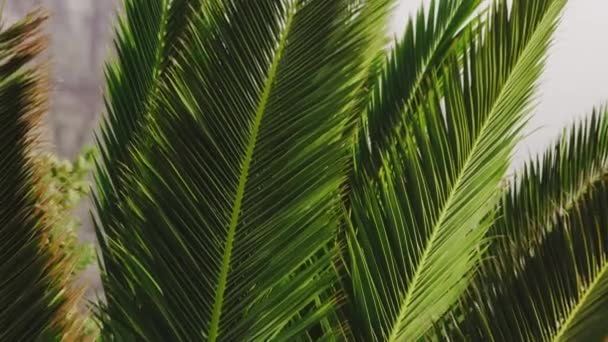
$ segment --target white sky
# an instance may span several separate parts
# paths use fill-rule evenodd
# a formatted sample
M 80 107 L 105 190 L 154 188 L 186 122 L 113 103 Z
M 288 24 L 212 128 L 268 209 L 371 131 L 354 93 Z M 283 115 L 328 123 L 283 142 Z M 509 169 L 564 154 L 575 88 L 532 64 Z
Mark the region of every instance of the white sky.
M 562 17 L 562 21 L 555 37 L 555 41 L 549 52 L 546 70 L 542 78 L 538 99 L 539 104 L 526 130 L 526 136 L 515 156 L 514 161 L 517 166 L 531 154 L 543 151 L 561 132 L 563 127 L 590 112 L 593 107 L 608 103 L 608 21 L 605 17 L 608 13 L 608 0 L 570 0 Z M 428 4 L 430 0 L 401 0 L 396 10 L 391 29 L 397 34 L 403 31 L 408 15 L 417 10 L 422 2 Z

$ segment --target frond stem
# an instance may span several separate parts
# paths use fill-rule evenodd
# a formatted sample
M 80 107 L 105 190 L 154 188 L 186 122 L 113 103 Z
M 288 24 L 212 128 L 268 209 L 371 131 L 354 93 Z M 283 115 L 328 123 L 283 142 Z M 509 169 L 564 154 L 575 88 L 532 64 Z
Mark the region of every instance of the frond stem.
M 404 318 L 410 305 L 420 277 L 420 273 L 424 266 L 438 234 L 438 229 L 445 221 L 447 214 L 446 208 L 449 208 L 454 200 L 454 197 L 458 190 L 462 182 L 467 169 L 472 161 L 472 157 L 476 149 L 480 139 L 476 139 L 465 162 L 458 175 L 453 185 L 449 195 L 444 204 L 436 222 L 432 233 L 428 240 L 409 287 L 408 293 L 404 299 L 398 316 L 394 324 L 388 341 L 397 341 L 399 332 L 400 323 Z M 482 136 L 484 132 L 487 128 L 491 119 L 489 116 L 485 121 L 479 135 L 477 136 Z
M 565 193 L 566 198 L 565 203 L 561 203 L 561 201 L 556 201 L 554 206 L 551 207 L 549 212 L 543 217 L 544 221 L 536 220 L 538 221 L 532 223 L 534 228 L 530 231 L 539 232 L 532 237 L 532 242 L 536 244 L 541 244 L 544 239 L 553 229 L 557 218 L 565 216 L 578 204 L 581 198 L 582 198 L 592 190 L 596 184 L 602 182 L 606 174 L 608 174 L 608 169 L 602 166 L 597 171 L 592 173 L 588 178 L 582 181 L 575 191 Z
M 553 339 L 555 342 L 562 341 L 565 333 L 569 330 L 570 327 L 578 313 L 585 304 L 589 296 L 593 291 L 595 287 L 599 284 L 601 279 L 608 276 L 608 260 L 604 259 L 604 263 L 597 275 L 594 279 L 584 291 L 580 299 L 574 307 L 564 322 L 560 327 L 557 333 Z
M 506 80 L 498 91 L 496 99 L 489 110 L 487 116 L 484 121 L 465 161 L 459 173 L 443 206 L 429 238 L 422 254 L 406 295 L 400 308 L 399 313 L 393 325 L 388 341 L 397 341 L 400 330 L 400 323 L 404 318 L 410 305 L 420 277 L 420 273 L 427 261 L 438 234 L 438 228 L 443 224 L 448 214 L 446 209 L 450 207 L 458 190 L 462 183 L 467 170 L 472 162 L 473 158 L 481 140 L 485 133 L 489 128 L 490 124 L 495 116 L 499 106 L 504 100 L 506 90 L 510 88 L 511 77 L 515 72 L 521 62 L 522 56 L 526 57 L 526 53 L 534 44 L 535 40 L 533 36 L 527 43 L 515 64 L 511 69 L 506 76 Z M 547 20 L 546 16 L 541 22 L 539 27 Z
M 255 117 L 252 127 L 251 133 L 241 168 L 241 172 L 233 206 L 225 247 L 221 270 L 216 291 L 215 300 L 209 331 L 209 342 L 215 342 L 219 334 L 219 326 L 227 283 L 228 272 L 230 267 L 234 241 L 241 212 L 241 208 L 248 176 L 259 131 L 261 124 L 276 76 L 279 63 L 283 53 L 287 44 L 287 38 L 295 13 L 295 9 L 291 8 L 288 15 L 277 49 L 272 61 L 260 101 L 256 110 Z

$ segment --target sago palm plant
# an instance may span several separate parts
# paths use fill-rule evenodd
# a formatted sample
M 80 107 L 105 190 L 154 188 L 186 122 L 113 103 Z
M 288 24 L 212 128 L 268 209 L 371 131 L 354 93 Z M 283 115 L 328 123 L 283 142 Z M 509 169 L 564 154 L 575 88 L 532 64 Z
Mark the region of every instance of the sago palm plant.
M 385 36 L 392 0 L 125 0 L 115 39 L 116 57 L 107 64 L 106 114 L 97 138 L 100 154 L 96 165 L 95 219 L 105 299 L 95 309 L 101 339 L 121 341 L 221 341 L 295 340 L 413 341 L 420 340 L 509 341 L 599 341 L 608 336 L 608 200 L 608 109 L 597 109 L 588 120 L 569 129 L 551 149 L 528 164 L 512 178 L 508 174 L 510 158 L 534 105 L 536 84 L 543 69 L 545 55 L 566 0 L 496 0 L 489 5 L 477 0 L 435 0 L 408 22 L 404 35 L 391 46 Z M 27 135 L 4 124 L 1 128 L 4 154 L 28 149 Z M 11 230 L 1 229 L 3 240 L 45 234 L 21 221 Z M 37 294 L 0 282 L 3 301 Z M 53 249 L 38 242 L 35 252 L 44 254 L 46 264 L 33 264 L 32 269 L 47 270 Z M 17 121 L 23 109 L 3 97 L 0 106 L 11 106 L 4 116 Z M 19 274 L 20 263 L 4 264 L 3 274 Z M 40 324 L 62 328 L 49 316 L 39 316 Z M 12 173 L 3 170 L 1 184 L 15 184 Z M 14 321 L 1 310 L 0 329 Z M 43 283 L 40 290 L 55 292 L 56 285 Z M 15 164 L 30 170 L 26 159 Z M 31 330 L 31 339 L 46 336 Z M 44 279 L 63 278 L 52 272 Z
M 63 247 L 72 240 L 67 230 L 54 228 L 58 221 L 66 221 L 53 212 L 44 172 L 44 165 L 38 162 L 36 156 L 42 148 L 39 123 L 47 105 L 47 78 L 44 67 L 33 64 L 33 60 L 44 49 L 45 39 L 41 32 L 41 27 L 47 15 L 40 11 L 35 11 L 22 20 L 8 27 L 0 26 L 0 341 L 68 340 L 80 335 L 85 323 L 76 315 L 83 290 L 71 285 L 72 274 L 78 265 L 78 257 Z

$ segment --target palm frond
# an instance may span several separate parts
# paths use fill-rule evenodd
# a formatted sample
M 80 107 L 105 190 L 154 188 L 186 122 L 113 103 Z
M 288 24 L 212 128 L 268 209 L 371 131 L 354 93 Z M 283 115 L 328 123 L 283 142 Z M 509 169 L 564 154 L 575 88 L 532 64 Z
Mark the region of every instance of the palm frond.
M 382 165 L 382 153 L 389 150 L 391 145 L 398 137 L 397 133 L 405 129 L 405 122 L 409 121 L 412 114 L 410 110 L 416 99 L 420 99 L 429 91 L 433 91 L 431 79 L 441 67 L 446 57 L 459 47 L 459 35 L 468 25 L 476 22 L 472 19 L 472 15 L 482 2 L 478 0 L 448 0 L 440 1 L 432 0 L 427 11 L 422 7 L 414 19 L 410 18 L 404 34 L 391 50 L 382 68 L 370 84 L 371 89 L 355 151 L 357 174 L 375 175 Z
M 608 109 L 596 110 L 589 119 L 575 127 L 541 157 L 526 165 L 521 179 L 516 179 L 501 203 L 498 219 L 490 231 L 492 242 L 488 259 L 453 316 L 453 321 L 458 322 L 456 331 L 467 339 L 473 338 L 519 341 L 528 340 L 543 341 L 600 340 L 608 335 L 608 330 L 603 322 L 608 312 L 608 248 L 608 115 Z M 456 326 L 447 322 L 447 332 Z
M 530 245 L 542 240 L 543 236 L 552 229 L 554 221 L 565 212 L 574 207 L 580 198 L 602 181 L 605 174 L 608 160 L 608 108 L 594 110 L 589 119 L 572 127 L 569 133 L 565 132 L 562 139 L 541 157 L 527 164 L 520 177 L 517 174 L 500 205 L 498 219 L 490 231 L 491 236 L 500 237 L 491 244 L 490 252 L 492 256 L 499 256 L 502 251 L 506 250 L 503 242 L 517 246 L 524 252 L 528 250 Z
M 169 11 L 167 15 L 166 32 L 164 43 L 169 46 L 165 49 L 166 53 L 165 68 L 179 53 L 179 51 L 183 45 L 188 31 L 188 26 L 191 21 L 195 17 L 202 7 L 203 0 L 170 0 L 170 4 Z
M 454 304 L 465 289 L 483 249 L 481 244 L 491 222 L 487 218 L 500 200 L 500 184 L 509 164 L 511 153 L 525 119 L 532 107 L 533 92 L 544 63 L 544 55 L 565 0 L 515 0 L 510 8 L 505 1 L 498 1 L 487 14 L 476 40 L 470 43 L 463 60 L 464 70 L 460 70 L 460 61 L 453 57 L 443 78 L 444 91 L 436 91 L 416 107 L 417 115 L 405 134 L 383 159 L 383 165 L 378 180 L 368 176 L 361 186 L 362 191 L 353 192 L 349 249 L 352 262 L 350 269 L 355 307 L 351 326 L 362 340 L 417 340 Z
M 165 83 L 172 62 L 178 54 L 178 50 L 185 35 L 185 28 L 193 15 L 195 7 L 200 7 L 197 1 L 167 0 L 144 1 L 140 0 L 125 0 L 123 14 L 118 19 L 114 43 L 117 55 L 115 59 L 107 63 L 105 71 L 107 86 L 105 100 L 107 113 L 102 122 L 98 143 L 100 147 L 101 155 L 97 163 L 97 182 L 106 184 L 97 195 L 99 204 L 108 207 L 114 205 L 121 194 L 121 166 L 129 161 L 128 150 L 140 130 L 145 129 L 147 122 L 152 119 L 149 115 L 150 109 L 154 104 L 160 84 Z
M 140 0 L 124 0 L 124 13 L 118 19 L 114 43 L 117 55 L 115 59 L 107 64 L 105 73 L 107 82 L 106 101 L 107 115 L 102 123 L 101 138 L 104 165 L 109 169 L 113 168 L 111 163 L 118 164 L 124 162 L 126 152 L 138 130 L 145 124 L 149 108 L 153 103 L 158 86 L 162 83 L 172 60 L 178 55 L 178 50 L 185 33 L 185 27 L 193 15 L 194 7 L 200 7 L 197 1 L 167 0 L 144 1 Z
M 105 99 L 107 115 L 103 118 L 98 139 L 100 155 L 96 162 L 96 173 L 97 191 L 94 195 L 96 210 L 95 224 L 104 226 L 104 234 L 98 234 L 98 239 L 103 255 L 108 245 L 106 239 L 119 239 L 120 233 L 124 228 L 122 217 L 118 208 L 124 201 L 125 187 L 125 168 L 133 163 L 129 150 L 139 135 L 145 135 L 146 128 L 153 119 L 152 115 L 161 85 L 167 82 L 183 40 L 186 39 L 186 28 L 194 14 L 194 8 L 202 6 L 195 1 L 171 0 L 125 0 L 122 14 L 118 19 L 114 42 L 116 53 L 115 59 L 107 63 L 105 72 L 106 80 L 106 92 Z M 126 275 L 120 275 L 123 269 L 110 258 L 103 263 L 103 268 L 112 270 L 113 277 L 125 279 Z
M 161 70 L 161 66 L 166 58 L 164 54 L 166 44 L 165 39 L 169 8 L 169 0 L 146 1 L 136 0 L 125 0 L 124 5 L 124 14 L 118 18 L 115 42 L 116 60 L 107 64 L 105 73 L 107 82 L 106 99 L 107 116 L 103 120 L 101 133 L 103 161 L 111 168 L 110 163 L 121 163 L 136 131 L 143 123 L 145 115 L 154 95 Z
M 475 8 L 479 7 L 480 1 L 469 1 L 451 0 L 438 2 L 433 0 L 426 12 L 423 6 L 414 19 L 410 18 L 402 38 L 387 52 L 387 41 L 385 35 L 389 14 L 394 8 L 395 3 L 386 1 L 372 1 L 368 6 L 383 7 L 380 12 L 384 14 L 385 25 L 378 25 L 377 34 L 374 38 L 373 50 L 368 80 L 360 96 L 361 102 L 355 118 L 354 133 L 354 157 L 352 161 L 350 176 L 345 185 L 345 208 L 350 207 L 348 192 L 362 190 L 357 187 L 362 183 L 359 177 L 367 176 L 376 177 L 381 165 L 381 154 L 388 150 L 397 137 L 397 132 L 404 128 L 410 114 L 413 103 L 416 98 L 421 99 L 432 90 L 430 80 L 440 69 L 449 53 L 460 55 L 465 50 L 456 44 L 462 40 L 458 35 L 469 25 L 473 25 L 468 20 Z M 351 292 L 350 285 L 342 282 L 337 291 Z M 341 311 L 350 311 L 350 304 L 347 300 Z M 344 232 L 340 232 L 340 239 L 344 241 Z M 367 25 L 372 25 L 375 21 L 369 20 Z M 339 319 L 348 320 L 347 315 Z
M 390 42 L 390 18 L 399 0 L 351 0 L 351 5 L 356 20 L 361 25 L 369 27 L 368 33 L 370 40 L 367 53 L 361 56 L 366 59 L 368 69 L 368 77 L 361 90 L 359 108 L 357 108 L 357 113 L 363 113 L 367 105 L 367 98 L 371 95 L 374 85 L 382 71 L 386 59 L 387 51 L 387 47 Z M 355 115 L 354 120 L 361 120 L 360 115 Z
M 60 251 L 60 237 L 50 238 L 52 223 L 46 214 L 41 192 L 40 175 L 33 158 L 33 152 L 39 148 L 40 120 L 46 109 L 47 82 L 42 67 L 29 64 L 45 48 L 45 42 L 41 27 L 46 19 L 46 14 L 36 10 L 14 25 L 0 30 L 0 147 L 0 227 L 0 341 L 18 341 L 57 340 L 77 334 L 78 322 L 68 319 L 68 314 L 75 309 L 81 292 L 72 290 L 67 282 L 75 261 Z
M 121 218 L 110 222 L 101 221 L 97 231 L 102 238 L 104 264 L 119 265 L 121 272 L 105 266 L 104 285 L 108 301 L 100 311 L 105 336 L 121 339 L 186 340 L 200 339 L 233 341 L 295 338 L 319 321 L 333 308 L 335 297 L 316 303 L 336 280 L 331 261 L 338 252 L 332 246 L 340 214 L 335 210 L 349 151 L 343 136 L 367 69 L 360 62 L 367 50 L 369 28 L 360 25 L 361 17 L 350 1 L 292 0 L 205 1 L 202 11 L 189 23 L 183 45 L 166 82 L 161 85 L 151 114 L 154 118 L 129 151 L 130 165 L 124 165 L 124 191 L 118 204 L 111 207 L 98 206 L 100 217 Z
M 352 140 L 360 128 L 361 120 L 374 84 L 384 65 L 386 54 L 386 48 L 389 42 L 388 38 L 390 18 L 399 0 L 350 0 L 349 5 L 352 21 L 349 25 L 354 28 L 366 28 L 361 37 L 367 43 L 361 44 L 362 50 L 357 54 L 358 62 L 354 62 L 354 65 L 360 65 L 364 73 L 363 81 L 359 85 L 355 96 L 356 102 L 351 111 L 355 114 L 350 116 L 350 121 L 344 134 L 352 148 Z M 337 278 L 333 287 L 320 297 L 325 298 L 337 297 L 343 299 L 326 318 L 309 331 L 308 340 L 352 340 L 351 332 L 346 323 L 347 319 L 344 315 L 344 306 L 348 306 L 348 301 L 344 301 L 345 291 L 343 261 L 339 261 L 335 268 Z M 341 215 L 340 229 L 337 233 L 336 243 L 340 249 L 340 258 L 344 257 L 345 236 L 343 226 L 344 215 Z M 351 184 L 345 177 L 341 186 L 342 203 L 337 208 L 341 208 L 348 199 L 346 195 L 350 190 Z M 352 169 L 353 159 L 349 158 L 348 168 Z M 317 302 L 322 303 L 326 301 L 319 298 Z

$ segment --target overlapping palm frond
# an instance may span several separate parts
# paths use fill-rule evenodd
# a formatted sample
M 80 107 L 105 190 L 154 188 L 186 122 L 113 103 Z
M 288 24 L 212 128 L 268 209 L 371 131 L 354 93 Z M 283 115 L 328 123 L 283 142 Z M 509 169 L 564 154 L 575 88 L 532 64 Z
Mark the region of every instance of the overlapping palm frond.
M 102 124 L 101 136 L 103 145 L 103 161 L 108 169 L 112 169 L 113 164 L 119 164 L 124 161 L 126 152 L 132 140 L 136 130 L 142 126 L 149 106 L 154 96 L 161 71 L 161 67 L 166 59 L 165 51 L 168 44 L 165 40 L 169 8 L 169 0 L 150 1 L 126 0 L 124 4 L 124 14 L 118 18 L 115 41 L 115 46 L 117 55 L 116 60 L 108 63 L 105 70 L 107 83 L 106 100 L 107 114 Z
M 509 164 L 511 152 L 518 138 L 520 129 L 531 108 L 534 89 L 544 63 L 545 53 L 565 0 L 515 0 L 510 8 L 505 1 L 498 1 L 488 13 L 475 40 L 470 43 L 464 58 L 464 70 L 460 70 L 460 61 L 453 57 L 443 79 L 443 90 L 433 93 L 415 106 L 417 114 L 403 137 L 384 157 L 379 179 L 367 178 L 362 186 L 363 191 L 353 193 L 352 200 L 350 247 L 350 269 L 355 307 L 352 326 L 362 340 L 417 340 L 454 304 L 465 289 L 483 249 L 480 245 L 491 223 L 487 218 L 500 200 L 500 184 Z
M 401 131 L 405 129 L 405 123 L 411 120 L 411 107 L 416 99 L 423 99 L 425 95 L 439 88 L 432 89 L 432 79 L 442 67 L 449 54 L 460 56 L 464 52 L 461 33 L 476 24 L 472 14 L 482 1 L 451 0 L 438 2 L 433 0 L 427 10 L 422 6 L 414 19 L 410 19 L 402 38 L 387 52 L 386 27 L 379 26 L 375 46 L 375 58 L 371 64 L 368 82 L 361 95 L 361 107 L 357 112 L 355 129 L 354 152 L 349 178 L 345 184 L 345 207 L 350 207 L 348 192 L 360 191 L 361 179 L 366 176 L 376 177 L 382 163 L 381 155 L 391 147 Z M 395 2 L 375 1 L 376 8 L 381 6 L 387 22 L 390 11 L 394 9 Z M 349 297 L 352 290 L 349 284 L 345 283 L 340 287 Z M 347 311 L 352 310 L 347 300 L 343 309 Z
M 168 80 L 168 75 L 181 46 L 189 20 L 193 16 L 194 8 L 202 6 L 197 1 L 167 0 L 144 1 L 140 0 L 125 0 L 123 13 L 118 19 L 115 41 L 116 57 L 107 64 L 105 70 L 107 85 L 105 100 L 107 113 L 102 122 L 98 143 L 101 153 L 96 165 L 97 192 L 95 194 L 96 216 L 96 225 L 103 227 L 103 233 L 97 233 L 102 255 L 110 253 L 109 240 L 117 241 L 122 238 L 126 238 L 124 222 L 125 218 L 120 215 L 119 206 L 124 205 L 125 185 L 125 168 L 132 164 L 132 158 L 128 152 L 139 134 L 145 135 L 147 125 L 154 119 L 151 114 L 157 98 L 160 86 Z M 127 283 L 128 279 L 121 266 L 112 258 L 106 258 L 101 268 L 112 272 L 103 272 L 102 278 L 103 282 L 109 281 Z
M 115 205 L 121 193 L 121 167 L 130 160 L 128 150 L 140 130 L 144 130 L 148 121 L 153 119 L 149 116 L 150 109 L 154 104 L 159 85 L 167 81 L 167 74 L 181 46 L 187 24 L 194 13 L 194 8 L 201 6 L 199 1 L 171 0 L 143 1 L 139 0 L 124 0 L 124 13 L 119 17 L 116 31 L 115 46 L 117 55 L 115 59 L 107 64 L 105 73 L 107 82 L 106 101 L 107 116 L 103 119 L 98 143 L 102 154 L 97 167 L 97 181 L 105 186 L 99 186 L 98 201 L 100 206 L 109 207 Z M 99 217 L 101 221 L 108 223 L 112 218 Z
M 40 175 L 32 155 L 39 146 L 39 123 L 47 105 L 47 81 L 42 67 L 29 64 L 45 48 L 45 39 L 42 35 L 41 27 L 47 16 L 41 11 L 34 11 L 13 26 L 0 28 L 0 261 L 0 341 L 28 341 L 68 339 L 77 335 L 81 323 L 67 318 L 71 310 L 75 310 L 82 291 L 72 290 L 67 282 L 70 274 L 75 267 L 75 261 L 60 251 L 60 239 L 50 239 L 52 223 L 46 214 L 41 194 L 43 190 L 39 180 Z
M 460 54 L 460 33 L 475 22 L 472 15 L 482 2 L 478 0 L 431 0 L 428 10 L 420 9 L 415 19 L 409 19 L 404 35 L 390 51 L 383 66 L 373 78 L 366 110 L 362 118 L 362 125 L 355 148 L 355 176 L 366 174 L 374 176 L 382 165 L 382 154 L 389 150 L 396 140 L 398 133 L 405 129 L 405 123 L 411 120 L 411 109 L 416 99 L 422 99 L 433 86 L 431 79 L 439 70 L 450 53 Z
M 501 203 L 498 218 L 489 235 L 503 238 L 496 239 L 491 245 L 490 254 L 495 256 L 508 249 L 503 243 L 513 244 L 525 252 L 532 245 L 543 239 L 544 235 L 552 230 L 554 221 L 565 212 L 574 207 L 580 198 L 602 181 L 606 172 L 608 157 L 608 132 L 607 107 L 593 111 L 589 119 L 575 126 L 555 145 L 539 159 L 534 160 L 526 165 L 521 176 L 516 176 Z
M 101 138 L 104 155 L 102 160 L 110 173 L 114 165 L 122 163 L 129 156 L 124 156 L 138 129 L 144 128 L 149 107 L 153 104 L 158 87 L 163 81 L 171 62 L 178 54 L 178 49 L 181 45 L 189 19 L 194 15 L 194 8 L 200 7 L 200 1 L 170 0 L 143 1 L 139 0 L 124 0 L 124 13 L 118 19 L 115 42 L 117 57 L 106 65 L 107 92 L 106 101 L 107 114 L 102 125 Z
M 374 28 L 361 25 L 374 17 L 363 19 L 364 2 L 354 8 L 351 1 L 293 0 L 204 1 L 202 10 L 188 24 L 182 48 L 149 110 L 153 118 L 128 152 L 130 160 L 121 166 L 124 173 L 120 203 L 111 207 L 99 206 L 99 217 L 121 218 L 111 222 L 112 234 L 106 234 L 106 223 L 101 219 L 100 236 L 104 239 L 103 262 L 122 268 L 115 278 L 113 268 L 107 267 L 104 286 L 108 302 L 100 311 L 105 336 L 121 339 L 193 340 L 198 339 L 235 341 L 296 338 L 333 308 L 335 297 L 316 303 L 336 280 L 331 261 L 338 253 L 333 245 L 340 214 L 336 209 L 350 148 L 344 136 L 368 69 L 363 64 Z M 106 134 L 113 135 L 113 125 Z
M 180 48 L 182 47 L 188 30 L 188 26 L 192 19 L 199 13 L 202 8 L 202 4 L 205 0 L 170 0 L 170 5 L 167 17 L 165 43 L 163 43 L 168 45 L 165 49 L 165 53 L 167 57 L 164 64 L 165 67 L 171 63 L 171 60 L 175 58 L 179 53 Z
M 498 219 L 490 231 L 492 240 L 489 257 L 483 264 L 479 275 L 448 323 L 446 331 L 459 334 L 464 338 L 521 341 L 598 341 L 608 336 L 608 329 L 601 322 L 608 314 L 608 161 L 608 110 L 602 109 L 594 112 L 588 120 L 573 127 L 566 136 L 540 158 L 526 165 L 521 179 L 515 180 L 501 203 Z

